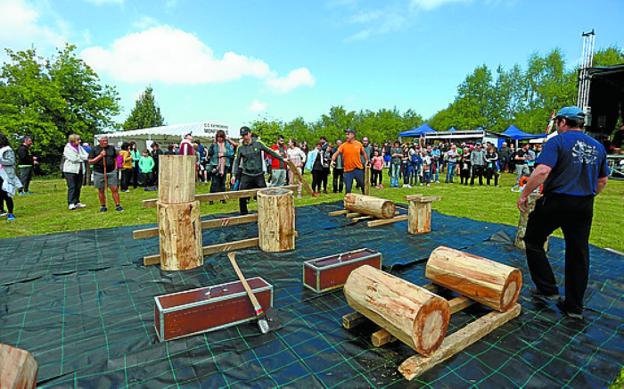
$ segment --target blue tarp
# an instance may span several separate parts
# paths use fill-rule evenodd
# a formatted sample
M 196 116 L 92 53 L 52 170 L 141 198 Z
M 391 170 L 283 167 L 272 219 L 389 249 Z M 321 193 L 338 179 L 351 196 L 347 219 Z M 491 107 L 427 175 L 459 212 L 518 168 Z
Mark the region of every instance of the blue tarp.
M 511 125 L 501 134 L 507 137 L 516 140 L 523 140 L 541 138 L 546 137 L 547 134 L 532 134 L 526 133 L 514 126 L 515 125 Z
M 403 137 L 419 137 L 424 135 L 428 133 L 434 133 L 438 132 L 436 131 L 430 127 L 427 123 L 424 123 L 424 124 L 417 128 L 413 128 L 409 130 L 400 133 L 399 135 Z

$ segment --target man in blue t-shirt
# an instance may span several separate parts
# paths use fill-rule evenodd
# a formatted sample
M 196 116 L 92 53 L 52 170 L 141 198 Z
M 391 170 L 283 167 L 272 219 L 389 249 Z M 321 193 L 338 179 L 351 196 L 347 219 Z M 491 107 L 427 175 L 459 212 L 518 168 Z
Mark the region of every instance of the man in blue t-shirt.
M 600 143 L 582 132 L 585 116 L 582 110 L 577 107 L 564 107 L 557 114 L 555 119 L 558 135 L 546 142 L 541 153 L 535 162 L 536 166 L 517 202 L 518 207 L 523 213 L 527 210 L 529 194 L 544 183 L 543 196 L 536 203 L 534 211 L 530 214 L 524 239 L 529 270 L 536 289 L 531 291 L 534 297 L 551 300 L 558 300 L 557 304 L 564 314 L 571 318 L 582 319 L 583 299 L 588 281 L 589 265 L 589 238 L 593 213 L 594 196 L 600 193 L 606 185 L 608 173 L 605 149 Z M 548 236 L 560 226 L 565 239 L 565 300 L 559 299 L 556 281 L 544 249 L 544 244 Z

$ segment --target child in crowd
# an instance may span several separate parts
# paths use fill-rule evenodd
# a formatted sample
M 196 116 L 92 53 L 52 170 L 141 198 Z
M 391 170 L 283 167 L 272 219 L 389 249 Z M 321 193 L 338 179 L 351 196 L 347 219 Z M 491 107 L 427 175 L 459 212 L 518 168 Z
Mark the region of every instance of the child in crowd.
M 379 150 L 375 150 L 371 163 L 371 184 L 379 189 L 382 187 L 382 172 L 384 164 L 384 159 L 379 154 Z
M 149 191 L 156 190 L 156 188 L 153 184 L 153 170 L 155 163 L 152 157 L 147 150 L 144 150 L 141 155 L 139 162 L 139 168 L 142 179 L 144 186 L 144 191 Z
M 470 176 L 471 168 L 470 155 L 470 151 L 466 148 L 464 153 L 460 161 L 460 184 L 468 185 L 468 183 Z
M 431 166 L 432 162 L 431 158 L 428 154 L 424 149 L 421 153 L 422 165 L 422 178 L 421 185 L 425 184 L 430 187 L 431 177 Z

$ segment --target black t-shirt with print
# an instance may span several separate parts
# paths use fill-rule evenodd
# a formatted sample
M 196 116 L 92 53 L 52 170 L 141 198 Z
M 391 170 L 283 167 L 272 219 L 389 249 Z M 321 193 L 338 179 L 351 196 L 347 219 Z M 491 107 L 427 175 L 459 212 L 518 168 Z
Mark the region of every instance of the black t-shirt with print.
M 117 153 L 114 146 L 110 145 L 106 147 L 106 157 L 93 164 L 93 170 L 98 173 L 104 173 L 103 166 L 104 159 L 106 162 L 106 169 L 107 173 L 114 171 L 116 167 L 116 159 Z M 103 148 L 98 145 L 94 146 L 89 154 L 89 159 L 93 159 L 99 155 Z

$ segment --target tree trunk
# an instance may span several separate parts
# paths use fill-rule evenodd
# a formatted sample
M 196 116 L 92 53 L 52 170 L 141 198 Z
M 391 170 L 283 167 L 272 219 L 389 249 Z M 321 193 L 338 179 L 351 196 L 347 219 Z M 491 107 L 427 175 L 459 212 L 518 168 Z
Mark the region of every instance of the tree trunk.
M 159 158 L 159 201 L 164 204 L 187 203 L 195 200 L 195 183 L 196 169 L 195 171 L 196 160 L 196 156 L 168 155 L 161 155 Z
M 171 271 L 178 270 L 188 270 L 203 265 L 202 240 L 202 233 L 200 215 L 200 201 L 194 201 L 192 202 L 177 204 L 168 204 L 158 203 L 160 250 L 160 261 L 162 269 Z
M 259 246 L 262 251 L 267 252 L 281 252 L 295 249 L 295 222 L 294 197 L 292 191 L 279 188 L 272 188 L 262 190 L 257 192 L 258 214 Z
M 5 389 L 27 389 L 36 387 L 38 365 L 31 353 L 24 350 L 3 344 L 0 344 L 0 388 Z
M 344 201 L 344 206 L 347 210 L 360 213 L 364 215 L 367 215 L 382 219 L 387 219 L 392 218 L 395 214 L 396 209 L 395 204 L 391 201 L 384 199 L 371 196 L 362 195 L 353 193 L 345 194 Z
M 344 291 L 348 304 L 357 311 L 389 332 L 395 337 L 422 355 L 429 355 L 437 349 L 445 337 L 450 317 L 449 305 L 447 301 L 423 288 L 415 285 L 368 265 L 364 265 L 352 271 L 344 286 Z
M 432 252 L 427 263 L 425 276 L 434 283 L 450 289 L 496 310 L 503 312 L 513 307 L 519 295 L 522 285 L 522 275 L 520 270 L 485 258 L 455 250 L 441 245 Z

